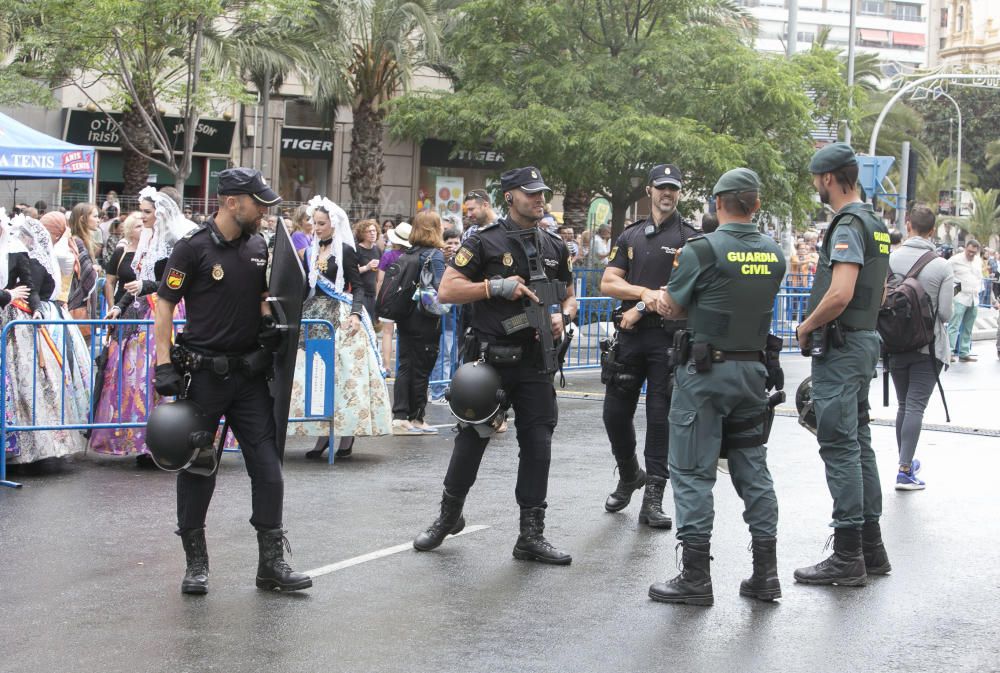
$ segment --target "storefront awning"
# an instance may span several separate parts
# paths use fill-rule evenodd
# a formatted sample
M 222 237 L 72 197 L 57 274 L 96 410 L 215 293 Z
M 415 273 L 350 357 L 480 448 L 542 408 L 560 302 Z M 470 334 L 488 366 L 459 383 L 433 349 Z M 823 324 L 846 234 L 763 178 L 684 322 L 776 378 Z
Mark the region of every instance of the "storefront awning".
M 892 37 L 892 44 L 895 46 L 900 46 L 925 47 L 925 36 L 919 33 L 893 32 Z
M 888 44 L 889 42 L 889 31 L 869 29 L 859 29 L 859 37 L 861 41 Z

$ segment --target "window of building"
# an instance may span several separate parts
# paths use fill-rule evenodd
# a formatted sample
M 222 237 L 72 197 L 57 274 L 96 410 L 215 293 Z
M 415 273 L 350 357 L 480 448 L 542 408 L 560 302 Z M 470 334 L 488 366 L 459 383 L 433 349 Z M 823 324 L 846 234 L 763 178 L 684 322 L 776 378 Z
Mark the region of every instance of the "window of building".
M 815 42 L 816 36 L 815 32 L 805 32 L 801 31 L 797 33 L 797 42 L 802 43 L 808 43 L 810 44 Z
M 940 13 L 940 24 L 939 24 L 941 28 L 947 28 L 948 24 L 949 12 L 948 8 L 941 8 Z
M 965 29 L 964 23 L 965 15 L 965 9 L 964 5 L 960 5 L 958 9 L 957 15 L 957 19 L 955 29 L 956 32 L 963 32 Z
M 920 10 L 920 6 L 915 4 L 895 3 L 894 8 L 893 16 L 896 20 L 913 21 L 921 21 Z
M 861 0 L 860 11 L 862 14 L 883 15 L 885 14 L 885 4 L 884 0 Z

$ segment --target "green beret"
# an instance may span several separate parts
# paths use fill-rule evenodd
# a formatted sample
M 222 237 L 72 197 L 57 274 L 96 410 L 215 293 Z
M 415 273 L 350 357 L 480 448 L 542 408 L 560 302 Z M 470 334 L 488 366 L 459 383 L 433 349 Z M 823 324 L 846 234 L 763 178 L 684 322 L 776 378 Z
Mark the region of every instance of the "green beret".
M 713 197 L 723 193 L 734 192 L 742 192 L 759 191 L 760 187 L 760 180 L 757 174 L 752 170 L 748 168 L 738 168 L 729 171 L 722 175 L 714 187 L 712 193 Z
M 848 165 L 857 165 L 857 159 L 854 152 L 849 144 L 841 142 L 829 144 L 818 150 L 811 159 L 809 166 L 809 172 L 813 174 L 821 174 L 831 172 Z

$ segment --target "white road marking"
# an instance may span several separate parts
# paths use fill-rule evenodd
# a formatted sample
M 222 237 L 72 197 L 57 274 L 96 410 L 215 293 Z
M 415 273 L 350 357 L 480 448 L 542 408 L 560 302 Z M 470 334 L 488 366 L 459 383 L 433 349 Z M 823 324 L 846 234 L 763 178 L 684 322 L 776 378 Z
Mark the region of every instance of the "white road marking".
M 311 577 L 315 577 L 328 574 L 370 561 L 396 554 L 413 548 L 412 541 L 402 544 L 376 551 L 304 572 Z M 490 528 L 486 525 L 473 525 L 467 527 L 459 533 L 448 537 L 456 537 Z

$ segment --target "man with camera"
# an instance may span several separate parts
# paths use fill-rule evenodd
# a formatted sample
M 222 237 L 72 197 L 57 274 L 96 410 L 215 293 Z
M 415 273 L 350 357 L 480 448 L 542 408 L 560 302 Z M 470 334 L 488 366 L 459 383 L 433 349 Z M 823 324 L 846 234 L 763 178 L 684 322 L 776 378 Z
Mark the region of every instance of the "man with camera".
M 834 554 L 815 565 L 798 569 L 794 574 L 796 581 L 807 584 L 865 585 L 869 574 L 887 574 L 891 568 L 881 537 L 879 523 L 882 506 L 881 488 L 869 425 L 869 388 L 881 350 L 875 329 L 889 266 L 890 238 L 887 229 L 870 204 L 862 202 L 857 185 L 859 166 L 853 150 L 845 143 L 834 143 L 821 148 L 812 158 L 809 169 L 822 202 L 837 211 L 823 239 L 806 317 L 795 332 L 804 354 L 812 355 L 812 397 L 816 418 L 816 432 L 833 502 Z

